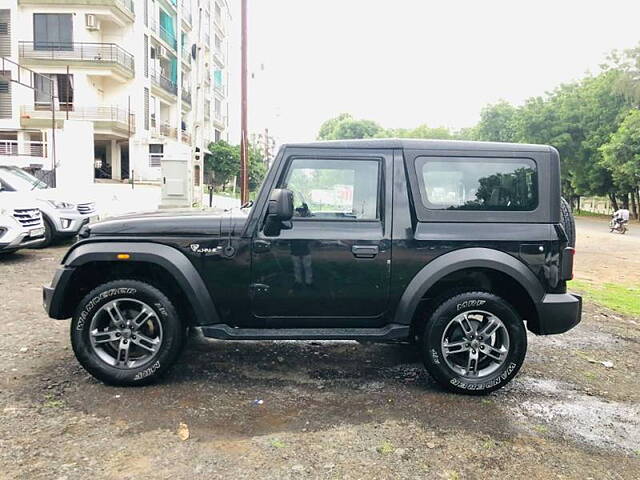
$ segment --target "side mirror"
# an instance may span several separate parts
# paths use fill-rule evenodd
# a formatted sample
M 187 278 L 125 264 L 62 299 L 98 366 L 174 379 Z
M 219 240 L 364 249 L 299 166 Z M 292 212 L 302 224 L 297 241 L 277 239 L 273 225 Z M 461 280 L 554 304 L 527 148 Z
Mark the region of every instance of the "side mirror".
M 267 214 L 264 231 L 265 235 L 270 236 L 275 236 L 279 235 L 280 231 L 284 229 L 290 229 L 292 226 L 290 221 L 293 216 L 294 209 L 293 206 L 293 195 L 292 191 L 285 189 L 274 189 L 270 197 L 267 209 Z

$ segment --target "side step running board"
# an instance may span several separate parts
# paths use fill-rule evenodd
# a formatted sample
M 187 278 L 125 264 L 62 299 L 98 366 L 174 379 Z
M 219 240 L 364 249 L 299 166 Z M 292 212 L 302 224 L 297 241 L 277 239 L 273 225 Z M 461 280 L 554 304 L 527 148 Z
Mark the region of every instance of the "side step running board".
M 410 329 L 409 325 L 391 324 L 378 328 L 323 328 L 263 329 L 235 328 L 225 324 L 216 324 L 205 326 L 195 327 L 195 330 L 205 337 L 226 340 L 345 340 L 380 341 L 404 339 L 408 337 Z

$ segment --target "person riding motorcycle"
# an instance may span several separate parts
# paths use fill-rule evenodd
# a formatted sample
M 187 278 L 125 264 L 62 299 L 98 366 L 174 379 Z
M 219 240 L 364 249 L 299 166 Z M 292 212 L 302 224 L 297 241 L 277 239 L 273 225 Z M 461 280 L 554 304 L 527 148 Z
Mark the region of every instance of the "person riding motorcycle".
M 625 223 L 628 223 L 630 216 L 630 214 L 629 210 L 624 208 L 620 208 L 613 214 L 613 218 L 615 221 L 617 225 L 621 225 Z

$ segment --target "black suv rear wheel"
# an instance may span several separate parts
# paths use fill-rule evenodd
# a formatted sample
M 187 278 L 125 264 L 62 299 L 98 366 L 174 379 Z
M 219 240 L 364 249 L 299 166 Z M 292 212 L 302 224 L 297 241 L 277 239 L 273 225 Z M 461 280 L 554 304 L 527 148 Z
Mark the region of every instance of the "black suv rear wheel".
M 424 362 L 428 371 L 436 381 L 444 387 L 454 392 L 468 394 L 486 394 L 503 387 L 516 375 L 524 361 L 527 345 L 527 336 L 523 321 L 513 308 L 504 299 L 486 292 L 467 292 L 450 297 L 442 302 L 427 321 L 421 341 Z
M 87 371 L 99 380 L 112 385 L 142 385 L 154 382 L 175 362 L 185 341 L 185 330 L 171 301 L 158 289 L 144 282 L 132 280 L 117 280 L 98 286 L 83 298 L 77 308 L 71 324 L 71 338 L 73 349 L 78 360 Z

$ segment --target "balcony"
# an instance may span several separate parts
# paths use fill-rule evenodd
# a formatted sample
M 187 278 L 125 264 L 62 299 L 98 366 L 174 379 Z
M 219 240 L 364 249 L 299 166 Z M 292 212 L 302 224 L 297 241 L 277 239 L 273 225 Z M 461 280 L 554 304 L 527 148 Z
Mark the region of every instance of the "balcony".
M 121 47 L 113 43 L 100 43 L 78 42 L 71 43 L 19 41 L 19 54 L 22 66 L 47 66 L 58 67 L 70 65 L 76 68 L 84 68 L 93 70 L 92 75 L 107 76 L 122 82 L 133 79 L 135 71 L 134 57 Z
M 214 59 L 219 65 L 224 66 L 225 64 L 225 59 L 226 61 L 225 55 L 222 50 L 221 48 L 215 48 L 214 51 Z
M 182 130 L 181 135 L 182 144 L 183 143 L 190 145 L 192 141 L 192 137 L 191 136 L 186 130 Z
M 189 108 L 190 109 L 192 105 L 192 95 L 190 91 L 186 90 L 183 89 L 181 93 L 182 93 L 182 100 Z
M 79 6 L 85 7 L 90 6 L 93 12 L 101 17 L 112 20 L 121 26 L 133 23 L 135 18 L 134 0 L 18 0 L 18 5 L 35 5 L 39 6 L 48 5 L 60 7 Z
M 166 137 L 177 139 L 177 130 L 176 128 L 172 128 L 170 124 L 167 122 L 165 122 L 160 125 L 159 130 L 160 135 Z
M 186 67 L 191 68 L 192 57 L 191 52 L 187 49 L 183 48 L 181 53 L 181 57 L 182 61 Z
M 193 24 L 193 18 L 190 10 L 188 10 L 184 3 L 181 6 L 181 14 L 183 23 L 187 29 L 191 29 L 191 28 Z
M 120 107 L 114 106 L 77 107 L 72 105 L 67 109 L 56 108 L 55 113 L 56 127 L 61 128 L 65 120 L 86 120 L 94 123 L 94 132 L 116 138 L 126 138 L 135 133 L 135 115 Z M 52 123 L 52 113 L 46 104 L 32 106 L 22 106 L 20 120 L 22 126 L 26 128 L 50 128 Z
M 216 85 L 214 82 L 214 89 L 215 93 L 219 95 L 220 97 L 225 98 L 226 92 L 224 85 Z
M 221 129 L 225 129 L 226 127 L 226 123 L 225 119 L 220 112 L 215 112 L 213 124 L 217 127 Z
M 46 142 L 38 141 L 0 140 L 0 162 L 24 168 L 36 165 L 43 165 L 48 157 L 48 146 Z
M 177 84 L 165 76 L 161 73 L 157 71 L 151 71 L 152 88 L 154 91 L 165 99 L 174 102 L 176 101 L 177 94 L 178 90 L 177 88 Z
M 157 18 L 150 18 L 150 29 L 171 49 L 175 52 L 177 51 L 177 40 L 174 34 L 172 34 L 165 29 L 159 22 Z

